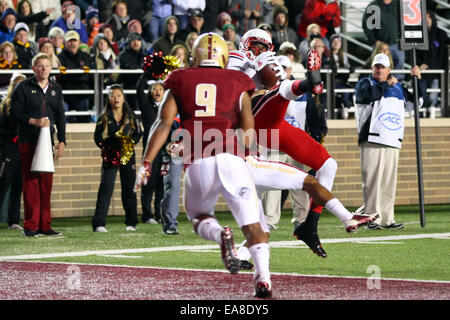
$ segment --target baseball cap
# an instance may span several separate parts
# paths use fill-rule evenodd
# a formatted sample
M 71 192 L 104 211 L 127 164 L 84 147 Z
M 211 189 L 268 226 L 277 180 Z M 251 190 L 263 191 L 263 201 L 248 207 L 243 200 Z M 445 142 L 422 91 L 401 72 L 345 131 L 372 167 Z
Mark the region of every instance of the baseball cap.
M 190 15 L 190 17 L 202 17 L 203 19 L 203 14 L 202 10 L 201 10 L 197 8 L 193 9 L 189 9 L 188 11 Z
M 78 32 L 77 32 L 73 30 L 70 30 L 65 34 L 64 39 L 66 42 L 72 40 L 78 40 L 78 41 L 80 40 L 80 36 L 79 36 Z
M 24 30 L 28 32 L 29 32 L 29 28 L 28 25 L 23 22 L 20 22 L 16 24 L 14 28 L 14 33 L 16 33 L 20 30 Z
M 390 67 L 390 62 L 389 58 L 386 54 L 382 53 L 378 54 L 377 54 L 374 58 L 371 66 L 375 66 L 376 64 L 380 64 L 384 66 L 385 67 Z

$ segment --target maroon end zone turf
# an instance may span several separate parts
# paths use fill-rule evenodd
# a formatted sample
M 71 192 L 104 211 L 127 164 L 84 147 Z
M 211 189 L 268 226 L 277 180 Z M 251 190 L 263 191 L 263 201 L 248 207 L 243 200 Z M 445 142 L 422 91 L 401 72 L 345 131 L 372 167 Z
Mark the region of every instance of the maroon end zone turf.
M 0 299 L 5 300 L 98 300 L 136 300 L 140 299 L 153 300 L 244 300 L 253 299 L 253 289 L 252 274 L 244 273 L 233 275 L 227 273 L 208 271 L 173 270 L 167 269 L 122 267 L 95 265 L 74 265 L 51 263 L 19 262 L 0 262 Z M 368 289 L 367 279 L 361 278 L 317 277 L 309 276 L 272 275 L 274 299 L 285 300 L 296 300 L 300 299 L 313 300 L 349 300 L 360 299 L 379 300 L 450 300 L 450 283 L 445 282 L 404 281 L 398 280 L 382 280 L 377 284 L 373 278 L 368 285 L 374 288 Z

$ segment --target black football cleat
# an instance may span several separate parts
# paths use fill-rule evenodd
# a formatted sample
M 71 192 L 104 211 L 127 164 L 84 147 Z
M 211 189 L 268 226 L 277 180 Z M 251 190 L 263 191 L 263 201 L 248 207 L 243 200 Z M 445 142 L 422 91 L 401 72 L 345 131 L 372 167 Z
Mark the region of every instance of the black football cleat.
M 293 235 L 297 237 L 298 240 L 302 240 L 312 250 L 314 254 L 318 255 L 318 256 L 326 259 L 327 255 L 321 244 L 317 231 L 317 227 L 320 216 L 320 214 L 310 210 L 305 221 L 297 226 L 294 230 Z
M 240 260 L 240 269 L 243 270 L 254 270 L 254 266 L 253 263 L 247 260 Z
M 222 243 L 221 247 L 222 259 L 225 266 L 228 271 L 232 274 L 236 274 L 239 272 L 241 264 L 241 260 L 237 258 L 237 256 L 234 244 L 233 235 L 232 231 L 230 227 L 225 227 L 222 231 Z

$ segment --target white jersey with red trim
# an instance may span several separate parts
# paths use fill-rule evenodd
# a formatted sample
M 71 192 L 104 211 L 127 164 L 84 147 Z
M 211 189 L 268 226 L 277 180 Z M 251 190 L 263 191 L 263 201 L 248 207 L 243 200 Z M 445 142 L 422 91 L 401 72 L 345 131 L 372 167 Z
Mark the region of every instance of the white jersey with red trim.
M 243 72 L 249 76 L 254 81 L 256 89 L 263 89 L 262 85 L 259 81 L 251 59 L 247 57 L 247 55 L 242 52 L 237 50 L 229 51 L 228 63 L 226 68 L 228 69 L 235 70 Z

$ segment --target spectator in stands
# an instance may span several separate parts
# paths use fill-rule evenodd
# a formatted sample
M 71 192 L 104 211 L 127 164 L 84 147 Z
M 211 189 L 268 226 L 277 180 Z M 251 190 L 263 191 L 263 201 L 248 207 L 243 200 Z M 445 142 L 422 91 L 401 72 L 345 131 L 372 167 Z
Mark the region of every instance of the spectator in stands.
M 29 30 L 28 25 L 22 22 L 16 24 L 14 30 L 15 36 L 13 41 L 18 58 L 19 64 L 25 69 L 31 69 L 31 62 L 32 58 L 36 55 L 37 49 L 35 43 L 33 42 L 30 43 L 28 40 L 28 32 Z
M 92 46 L 91 55 L 93 63 L 95 69 L 106 70 L 104 69 L 115 70 L 120 69 L 120 65 L 118 56 L 116 56 L 112 47 L 105 35 L 100 33 L 95 36 L 93 47 Z M 111 73 L 113 74 L 104 74 L 104 85 L 110 85 L 117 82 L 118 78 L 118 74 Z
M 22 0 L 17 3 L 17 22 L 23 22 L 27 24 L 29 28 L 28 37 L 29 41 L 33 42 L 37 40 L 41 37 L 47 36 L 48 30 L 46 26 L 44 26 L 43 22 L 54 10 L 54 8 L 48 8 L 44 11 L 39 12 L 34 14 L 32 8 L 31 3 L 27 0 Z
M 99 19 L 101 23 L 106 23 L 107 20 L 111 17 L 112 13 L 112 5 L 115 0 L 99 0 L 97 1 L 98 5 L 97 7 L 99 10 Z
M 304 66 L 302 64 L 302 58 L 296 47 L 293 43 L 286 41 L 281 44 L 281 45 L 277 54 L 281 56 L 283 55 L 288 57 L 291 63 L 289 68 L 291 68 L 291 74 L 293 78 L 297 80 L 299 79 L 303 79 L 306 77 L 305 74 L 306 70 Z
M 190 16 L 188 26 L 182 30 L 180 30 L 179 35 L 180 40 L 185 41 L 187 37 L 188 34 L 195 31 L 199 34 L 205 33 L 207 31 L 204 27 L 204 20 L 202 11 L 198 9 L 190 9 L 189 12 Z
M 321 70 L 330 70 L 335 74 L 337 71 L 335 64 L 329 59 L 325 56 L 326 46 L 324 41 L 320 38 L 314 38 L 311 42 L 310 44 L 310 48 L 316 50 L 320 56 L 321 56 L 322 60 Z M 319 95 L 319 97 L 321 105 L 325 108 L 327 107 L 327 102 L 326 95 L 327 94 L 323 93 Z M 325 73 L 321 73 L 323 83 L 324 83 L 325 87 L 327 82 L 326 79 L 326 75 Z M 303 66 L 306 66 L 306 61 L 304 58 L 303 62 Z
M 159 51 L 163 52 L 163 55 L 168 55 L 173 47 L 178 44 L 183 44 L 184 42 L 180 39 L 178 37 L 179 26 L 178 19 L 174 16 L 170 16 L 166 19 L 165 24 L 164 32 L 163 36 L 156 40 L 153 44 L 152 51 L 155 52 L 159 52 Z
M 120 52 L 118 43 L 115 40 L 114 30 L 113 30 L 112 26 L 106 23 L 102 23 L 100 26 L 99 31 L 99 33 L 103 33 L 106 37 L 111 45 L 116 55 L 119 55 Z
M 127 27 L 128 33 L 134 32 L 139 34 L 141 37 L 142 41 L 142 45 L 144 49 L 145 53 L 146 52 L 150 49 L 152 45 L 151 43 L 146 41 L 144 37 L 142 24 L 141 23 L 139 20 L 135 19 L 128 21 L 128 25 Z
M 60 0 L 34 0 L 29 2 L 31 3 L 32 12 L 37 13 L 44 11 L 44 12 L 48 12 L 50 9 L 49 15 L 39 24 L 38 33 L 36 34 L 36 38 L 45 37 L 48 35 L 48 32 L 53 21 L 60 17 L 62 14 L 61 4 Z
M 47 54 L 51 59 L 52 70 L 53 69 L 58 69 L 62 66 L 55 52 L 54 47 L 50 39 L 48 38 L 40 38 L 39 41 L 39 52 L 42 52 Z M 52 78 L 52 77 L 53 76 L 49 77 Z
M 310 24 L 315 23 L 320 26 L 320 34 L 322 38 L 327 38 L 336 32 L 333 30 L 341 25 L 341 14 L 340 10 L 339 5 L 336 0 L 307 0 L 304 7 L 300 23 L 297 32 L 300 37 L 305 38 L 307 37 L 306 29 Z M 327 47 L 330 43 L 326 43 Z
M 164 87 L 162 83 L 150 79 L 150 74 L 144 73 L 140 77 L 136 86 L 138 103 L 141 111 L 142 124 L 144 129 L 143 136 L 143 141 L 147 141 L 152 125 L 156 121 L 159 107 L 163 99 L 164 91 Z M 160 151 L 152 164 L 152 172 L 147 185 L 142 186 L 141 193 L 142 219 L 142 223 L 157 224 L 161 219 L 160 213 L 161 203 L 164 193 L 163 177 L 160 173 L 162 161 L 162 151 Z M 152 213 L 152 199 L 153 201 L 154 213 Z M 148 88 L 148 94 L 144 93 L 146 88 Z M 150 85 L 147 84 L 151 81 Z M 153 199 L 153 195 L 156 197 Z
M 228 24 L 232 24 L 232 19 L 230 15 L 226 12 L 221 12 L 217 17 L 217 23 L 213 32 L 223 36 L 224 32 L 223 27 Z
M 61 69 L 62 73 L 58 81 L 63 90 L 87 90 L 92 88 L 92 80 L 89 74 L 85 73 L 79 74 L 64 74 L 64 71 L 68 69 L 83 69 L 88 72 L 92 67 L 90 55 L 80 49 L 80 35 L 74 30 L 70 30 L 65 35 L 65 46 L 62 52 L 58 56 L 62 66 Z M 64 99 L 67 111 L 88 111 L 90 108 L 89 98 L 85 95 L 75 94 L 65 94 Z M 75 116 L 71 118 L 71 122 L 90 122 L 90 116 Z
M 136 0 L 128 1 L 126 0 L 127 4 L 127 10 L 129 17 L 130 15 L 130 20 L 136 19 L 140 21 L 141 21 L 143 26 L 147 24 L 149 21 L 152 15 L 150 11 L 152 5 L 150 0 Z M 150 12 L 150 17 L 149 15 Z
M 325 44 L 329 43 L 328 39 L 322 37 L 320 33 L 320 27 L 318 24 L 314 23 L 309 25 L 308 26 L 306 30 L 307 36 L 307 37 L 300 42 L 299 47 L 299 51 L 303 60 L 307 55 L 307 54 L 310 49 L 310 44 L 313 39 L 317 38 L 322 39 L 322 40 Z M 328 48 L 327 46 L 325 52 L 325 56 L 329 56 Z
M 262 23 L 258 25 L 257 28 L 263 30 L 272 38 L 272 28 L 270 24 L 264 23 Z
M 281 44 L 286 41 L 293 43 L 297 46 L 298 44 L 298 37 L 295 31 L 288 26 L 288 11 L 286 7 L 282 6 L 276 6 L 273 10 L 272 33 L 272 42 L 274 46 L 274 50 L 278 51 Z
M 51 24 L 50 29 L 56 26 L 62 28 L 66 33 L 69 29 L 74 30 L 80 35 L 80 40 L 83 44 L 88 42 L 88 36 L 85 25 L 76 17 L 76 8 L 72 1 L 65 1 L 62 5 L 62 16 L 57 19 Z
M 117 41 L 120 47 L 121 44 L 126 41 L 126 37 L 128 33 L 127 24 L 131 19 L 128 13 L 127 1 L 123 0 L 116 0 L 112 6 L 112 16 L 108 19 L 107 23 L 111 25 L 113 29 L 115 37 L 115 41 Z
M 64 30 L 58 27 L 54 27 L 49 30 L 48 37 L 51 41 L 54 47 L 55 51 L 57 55 L 61 53 L 64 48 L 64 37 L 65 33 Z
M 264 21 L 264 16 L 266 13 L 264 10 L 264 0 L 254 0 L 250 1 L 244 0 L 232 0 L 232 7 L 228 11 L 232 17 L 236 21 L 237 33 L 240 35 L 242 35 L 249 30 L 255 28 Z
M 91 6 L 89 6 L 85 14 L 86 16 L 86 22 L 88 37 L 88 41 L 87 43 L 89 47 L 92 47 L 94 40 L 95 36 L 99 33 L 100 26 L 98 9 L 95 8 Z
M 182 68 L 189 67 L 189 54 L 188 50 L 185 45 L 183 45 L 179 44 L 174 46 L 169 54 L 176 57 L 180 59 L 180 68 Z
M 7 8 L 2 14 L 0 20 L 0 43 L 2 43 L 6 41 L 12 42 L 14 37 L 14 29 L 17 19 L 17 15 L 14 9 L 10 8 Z
M 203 12 L 205 9 L 205 0 L 172 0 L 173 8 L 173 15 L 178 18 L 179 24 L 179 30 L 183 30 L 188 26 L 189 20 L 191 16 L 189 12 L 190 9 L 198 9 Z
M 429 50 L 417 50 L 417 62 L 421 70 L 434 69 L 445 69 L 448 57 L 448 51 L 447 46 L 449 43 L 449 37 L 445 31 L 437 27 L 437 23 L 435 14 L 429 10 L 427 13 L 427 24 L 428 32 Z M 429 118 L 435 118 L 435 113 L 438 102 L 438 93 L 432 92 L 427 95 L 428 99 L 426 100 L 424 105 L 427 109 Z M 439 88 L 440 78 L 440 74 L 424 74 L 423 77 L 427 84 L 427 87 L 435 89 Z
M 404 226 L 394 221 L 394 210 L 399 154 L 404 136 L 404 113 L 407 103 L 413 103 L 414 95 L 401 85 L 396 77 L 391 74 L 390 63 L 388 56 L 382 53 L 375 56 L 371 66 L 372 74 L 368 77 L 359 80 L 355 88 L 356 104 L 358 115 L 358 143 L 360 147 L 364 205 L 364 214 L 378 213 L 380 217 L 367 227 L 372 230 L 385 228 L 400 229 Z M 420 67 L 414 66 L 411 70 L 411 74 L 419 77 L 419 97 L 426 98 L 426 82 L 421 78 Z M 379 115 L 389 113 L 389 120 Z
M 394 65 L 394 69 L 403 69 L 405 58 L 405 52 L 400 50 L 397 43 L 399 31 L 398 28 L 398 0 L 373 0 L 367 7 L 363 16 L 362 25 L 364 32 L 368 39 L 369 44 L 375 47 L 379 41 L 385 42 L 390 46 L 390 50 L 393 58 Z M 373 12 L 367 9 L 373 8 L 373 6 L 377 6 L 379 9 L 379 26 L 373 24 Z M 399 80 L 404 80 L 404 74 L 399 74 L 395 76 Z
M 6 9 L 11 8 L 13 7 L 11 1 L 9 0 L 0 0 L 0 13 L 1 13 L 5 12 Z
M 0 70 L 11 70 L 22 69 L 22 66 L 18 62 L 18 58 L 14 46 L 11 42 L 7 41 L 0 44 Z M 11 78 L 11 74 L 0 74 L 0 89 L 5 89 L 9 84 Z
M 126 44 L 122 50 L 119 56 L 120 66 L 121 69 L 141 69 L 143 61 L 146 54 L 142 46 L 142 38 L 138 33 L 132 32 L 128 34 L 126 40 Z M 139 74 L 121 74 L 119 78 L 119 83 L 123 83 L 124 89 L 136 89 L 136 84 L 139 78 Z M 134 110 L 138 109 L 137 101 L 134 95 L 128 96 L 129 106 Z
M 207 32 L 213 32 L 221 30 L 224 24 L 231 23 L 231 15 L 230 17 L 230 21 L 223 22 L 222 27 L 218 27 L 219 17 L 223 12 L 227 12 L 229 8 L 229 4 L 231 3 L 231 0 L 205 0 L 205 7 L 203 11 L 203 14 L 205 21 L 204 25 Z
M 17 126 L 16 122 L 11 118 L 11 99 L 13 91 L 18 84 L 27 78 L 23 74 L 15 73 L 11 79 L 6 96 L 2 101 L 0 107 L 0 144 L 1 152 L 0 165 L 2 169 L 0 175 L 0 208 L 2 208 L 6 200 L 8 203 L 7 211 L 8 215 L 7 221 L 8 225 L 8 229 L 15 230 L 24 230 L 19 224 L 22 189 L 22 177 L 20 155 L 18 147 Z M 7 192 L 10 188 L 9 197 Z
M 101 180 L 98 193 L 95 212 L 92 221 L 92 227 L 94 232 L 109 232 L 106 228 L 106 218 L 114 188 L 117 172 L 119 170 L 121 183 L 121 196 L 123 208 L 125 212 L 125 219 L 126 231 L 136 231 L 136 225 L 138 224 L 137 207 L 137 199 L 136 194 L 133 190 L 136 176 L 135 161 L 135 150 L 134 146 L 138 143 L 142 135 L 142 131 L 141 126 L 133 111 L 127 104 L 123 90 L 119 85 L 113 85 L 109 94 L 105 109 L 99 117 L 96 126 L 94 136 L 95 143 L 102 151 L 102 161 Z M 127 147 L 132 149 L 132 155 L 124 155 L 121 150 L 125 143 Z
M 240 36 L 236 33 L 236 29 L 234 25 L 230 23 L 223 26 L 223 38 L 227 41 L 229 41 L 233 43 L 236 48 L 240 47 L 239 46 L 240 40 Z
M 196 32 L 192 32 L 190 33 L 189 33 L 186 39 L 185 44 L 185 45 L 188 49 L 190 54 L 191 54 L 193 44 L 198 37 L 200 35 Z
M 299 26 L 306 0 L 284 0 L 284 4 L 288 9 L 288 15 L 289 27 L 290 27 L 295 30 L 298 30 L 298 26 Z
M 352 69 L 352 68 L 349 62 L 347 54 L 343 51 L 342 44 L 342 38 L 337 34 L 330 37 L 331 49 L 331 53 L 330 58 L 331 62 L 333 62 L 337 69 Z M 348 111 L 353 104 L 352 98 L 352 94 L 347 92 L 343 93 L 336 93 L 336 105 L 339 110 L 339 114 L 341 119 L 348 119 L 349 114 Z M 340 89 L 349 89 L 350 87 L 348 83 L 349 74 L 339 73 L 334 76 L 335 82 L 335 88 Z
M 386 54 L 388 57 L 390 61 L 390 68 L 392 69 L 394 68 L 394 64 L 390 49 L 390 46 L 386 43 L 379 41 L 378 41 L 375 47 L 370 56 L 365 63 L 364 68 L 369 69 L 370 69 L 374 58 L 377 54 L 382 53 Z
M 166 18 L 172 15 L 172 6 L 171 1 L 167 0 L 152 0 L 153 15 L 148 26 L 149 29 L 150 39 L 151 42 L 155 42 L 157 39 L 161 37 L 164 31 L 165 23 Z

